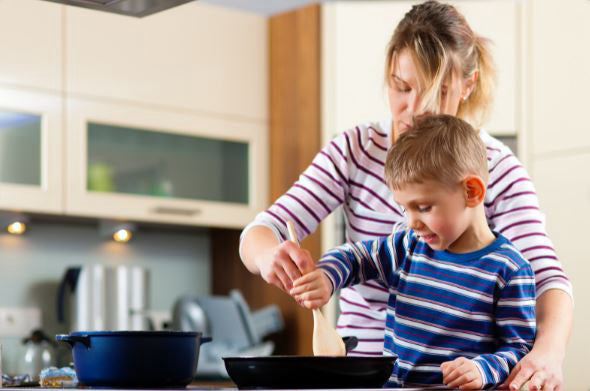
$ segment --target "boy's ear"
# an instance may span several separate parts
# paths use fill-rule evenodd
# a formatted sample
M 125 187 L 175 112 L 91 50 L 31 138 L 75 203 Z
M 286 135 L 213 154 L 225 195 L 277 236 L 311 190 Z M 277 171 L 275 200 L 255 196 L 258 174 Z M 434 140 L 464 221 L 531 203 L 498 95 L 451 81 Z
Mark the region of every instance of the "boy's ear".
M 467 207 L 474 207 L 482 203 L 485 197 L 486 190 L 486 186 L 482 178 L 476 175 L 470 175 L 463 180 L 463 186 L 465 201 Z

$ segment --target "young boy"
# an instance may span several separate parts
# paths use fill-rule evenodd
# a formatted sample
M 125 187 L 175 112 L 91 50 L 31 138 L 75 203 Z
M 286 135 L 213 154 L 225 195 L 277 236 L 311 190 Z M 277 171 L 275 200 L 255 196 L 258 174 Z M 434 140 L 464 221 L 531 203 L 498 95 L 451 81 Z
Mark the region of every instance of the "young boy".
M 417 118 L 412 128 L 402 134 L 388 152 L 385 167 L 385 177 L 397 203 L 405 209 L 408 229 L 394 231 L 390 236 L 371 241 L 358 242 L 337 247 L 322 257 L 316 269 L 295 281 L 290 293 L 307 308 L 321 307 L 337 289 L 377 278 L 390 286 L 386 320 L 384 354 L 398 356 L 387 386 L 394 387 L 445 384 L 448 388 L 477 389 L 501 384 L 518 361 L 531 349 L 535 334 L 535 291 L 534 276 L 530 265 L 505 237 L 490 230 L 487 224 L 483 203 L 488 175 L 485 147 L 476 131 L 466 122 L 448 115 L 431 115 Z

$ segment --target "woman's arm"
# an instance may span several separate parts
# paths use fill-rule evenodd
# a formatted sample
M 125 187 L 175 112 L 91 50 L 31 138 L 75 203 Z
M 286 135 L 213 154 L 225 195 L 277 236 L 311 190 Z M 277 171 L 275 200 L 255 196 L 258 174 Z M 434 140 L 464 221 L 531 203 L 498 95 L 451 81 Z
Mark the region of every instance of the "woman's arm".
M 573 316 L 573 304 L 570 295 L 561 289 L 550 289 L 537 298 L 537 336 L 532 351 L 520 361 L 511 373 L 504 385 L 509 386 L 511 390 L 519 390 L 526 381 L 530 379 L 529 390 L 561 390 L 563 386 L 562 366 L 565 355 L 566 346 L 572 326 Z
M 301 275 L 302 271 L 307 270 L 314 264 L 308 251 L 295 246 L 288 240 L 286 222 L 290 220 L 294 222 L 299 241 L 314 232 L 323 219 L 346 200 L 348 189 L 348 152 L 345 135 L 341 135 L 324 147 L 315 157 L 311 164 L 285 194 L 280 197 L 266 210 L 258 214 L 253 222 L 244 229 L 240 242 L 240 258 L 250 272 L 261 275 L 264 280 L 286 291 L 290 289 L 293 281 Z
M 535 384 L 544 384 L 544 390 L 560 389 L 562 385 L 562 367 L 565 348 L 572 324 L 573 311 L 572 288 L 559 260 L 545 228 L 545 216 L 541 211 L 534 186 L 526 170 L 514 155 L 503 145 L 488 135 L 482 135 L 488 151 L 490 177 L 485 204 L 488 220 L 493 229 L 507 237 L 530 263 L 535 274 L 537 294 L 537 318 L 538 332 L 532 351 L 514 368 L 505 384 L 512 384 L 517 389 L 528 379 L 536 379 Z
M 291 287 L 293 281 L 300 277 L 306 271 L 313 267 L 313 261 L 310 254 L 307 250 L 301 248 L 290 241 L 280 242 L 271 229 L 264 226 L 253 226 L 245 232 L 242 238 L 240 253 L 242 261 L 246 267 L 251 273 L 258 274 L 267 282 L 277 286 L 287 293 Z

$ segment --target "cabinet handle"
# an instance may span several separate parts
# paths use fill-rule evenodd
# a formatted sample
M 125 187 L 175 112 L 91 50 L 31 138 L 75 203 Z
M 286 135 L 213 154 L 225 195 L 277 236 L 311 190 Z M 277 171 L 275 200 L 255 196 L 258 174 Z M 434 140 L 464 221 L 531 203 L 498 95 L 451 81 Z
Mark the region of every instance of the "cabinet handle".
M 171 207 L 159 206 L 157 206 L 151 210 L 152 213 L 161 214 L 165 214 L 181 216 L 193 216 L 202 212 L 198 209 L 187 209 Z

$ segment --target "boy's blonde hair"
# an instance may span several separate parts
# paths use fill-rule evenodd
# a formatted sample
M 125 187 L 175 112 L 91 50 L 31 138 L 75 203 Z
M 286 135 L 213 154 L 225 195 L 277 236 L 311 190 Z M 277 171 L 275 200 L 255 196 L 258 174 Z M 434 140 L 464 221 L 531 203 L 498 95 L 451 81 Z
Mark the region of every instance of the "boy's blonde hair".
M 385 166 L 385 178 L 389 187 L 394 190 L 398 190 L 408 183 L 423 183 L 427 180 L 432 180 L 451 187 L 458 185 L 467 175 L 475 175 L 480 176 L 486 184 L 488 177 L 488 170 L 486 149 L 477 131 L 468 123 L 456 117 L 448 115 L 422 115 L 414 119 L 414 125 L 403 133 L 388 151 Z

